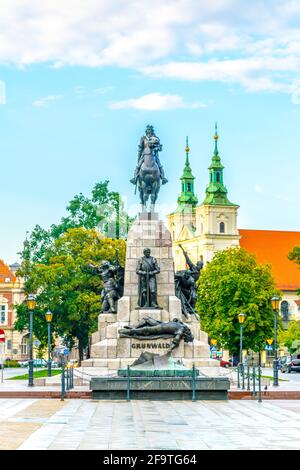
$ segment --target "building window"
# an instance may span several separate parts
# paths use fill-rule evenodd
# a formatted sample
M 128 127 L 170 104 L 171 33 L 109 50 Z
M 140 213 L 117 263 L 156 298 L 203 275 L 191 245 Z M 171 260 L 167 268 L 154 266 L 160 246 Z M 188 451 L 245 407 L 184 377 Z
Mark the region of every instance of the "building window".
M 219 232 L 221 233 L 225 233 L 225 224 L 224 222 L 220 222 L 219 228 Z
M 28 351 L 28 335 L 27 335 L 22 338 L 21 347 L 21 354 L 23 355 L 27 355 Z
M 216 174 L 216 182 L 220 182 L 220 174 L 218 171 Z
M 289 319 L 289 303 L 285 300 L 284 299 L 281 303 L 280 307 L 280 311 L 283 321 L 288 321 Z
M 6 314 L 7 310 L 6 305 L 0 305 L 0 323 L 2 324 L 6 324 L 7 322 L 6 318 Z

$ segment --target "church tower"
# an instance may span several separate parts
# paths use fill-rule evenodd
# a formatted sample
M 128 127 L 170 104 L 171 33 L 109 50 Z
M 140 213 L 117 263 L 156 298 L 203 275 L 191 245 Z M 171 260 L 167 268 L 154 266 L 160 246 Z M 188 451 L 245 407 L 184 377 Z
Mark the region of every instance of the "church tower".
M 193 175 L 189 159 L 189 153 L 190 151 L 188 143 L 188 137 L 186 137 L 185 158 L 185 164 L 181 178 L 181 193 L 177 200 L 178 204 L 176 210 L 168 216 L 169 227 L 173 242 L 184 243 L 185 240 L 190 240 L 195 237 L 196 225 L 195 212 L 198 200 L 195 194 L 194 183 L 195 178 Z M 182 257 L 182 263 L 183 261 L 183 255 L 179 246 L 176 250 L 176 257 Z
M 223 172 L 224 168 L 221 162 L 218 149 L 218 139 L 217 126 L 216 124 L 214 139 L 215 143 L 213 156 L 209 170 L 209 183 L 206 189 L 206 197 L 202 204 L 196 208 L 196 236 L 199 240 L 198 251 L 202 254 L 204 263 L 211 260 L 215 252 L 221 250 L 234 246 L 239 246 L 239 233 L 237 227 L 237 213 L 239 206 L 229 201 L 227 194 L 227 190 L 223 180 Z

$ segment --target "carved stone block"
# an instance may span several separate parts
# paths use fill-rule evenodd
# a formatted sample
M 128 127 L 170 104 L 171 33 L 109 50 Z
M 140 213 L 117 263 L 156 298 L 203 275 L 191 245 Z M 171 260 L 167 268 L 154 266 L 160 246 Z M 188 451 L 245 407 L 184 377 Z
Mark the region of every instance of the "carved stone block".
M 91 350 L 91 356 L 94 358 L 107 358 L 108 356 L 108 341 L 109 340 L 105 339 L 101 341 L 92 345 Z
M 106 338 L 109 339 L 115 339 L 117 338 L 117 334 L 118 324 L 117 322 L 113 324 L 107 326 L 106 331 Z
M 131 353 L 131 349 L 130 345 L 131 339 L 129 338 L 118 338 L 117 343 L 117 357 L 122 358 L 129 358 Z
M 210 353 L 210 349 L 209 345 L 197 340 L 194 340 L 193 345 L 194 343 L 194 357 L 197 358 L 205 358 L 209 357 Z
M 139 309 L 138 312 L 138 321 L 140 321 L 147 317 L 151 317 L 153 319 L 160 321 L 162 321 L 162 310 L 160 309 Z
M 107 368 L 110 370 L 116 370 L 120 368 L 120 359 L 112 359 L 107 361 Z
M 193 343 L 185 343 L 184 346 L 184 358 L 193 358 L 194 352 L 194 348 Z
M 130 297 L 128 296 L 123 296 L 118 302 L 118 313 L 117 317 L 119 321 L 129 321 L 130 319 Z
M 170 318 L 177 318 L 182 319 L 182 311 L 181 302 L 175 295 L 171 295 L 170 297 L 169 295 L 169 303 L 168 307 L 170 314 Z
M 117 339 L 107 339 L 107 357 L 110 358 L 116 358 L 117 356 Z
M 93 333 L 92 332 L 91 339 L 91 343 L 94 344 L 100 341 L 100 332 L 98 331 Z

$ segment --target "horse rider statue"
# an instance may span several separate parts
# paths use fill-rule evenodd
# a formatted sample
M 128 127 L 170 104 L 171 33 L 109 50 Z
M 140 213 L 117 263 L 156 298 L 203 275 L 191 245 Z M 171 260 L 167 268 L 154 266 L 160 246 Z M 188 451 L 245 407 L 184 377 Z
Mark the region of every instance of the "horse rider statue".
M 151 201 L 151 212 L 154 212 L 155 204 L 160 187 L 161 184 L 165 184 L 169 181 L 165 177 L 164 170 L 161 164 L 158 153 L 163 149 L 159 139 L 155 134 L 153 126 L 147 124 L 145 135 L 141 138 L 138 150 L 138 160 L 134 175 L 130 182 L 138 187 L 143 212 L 147 211 L 146 204 L 150 195 Z

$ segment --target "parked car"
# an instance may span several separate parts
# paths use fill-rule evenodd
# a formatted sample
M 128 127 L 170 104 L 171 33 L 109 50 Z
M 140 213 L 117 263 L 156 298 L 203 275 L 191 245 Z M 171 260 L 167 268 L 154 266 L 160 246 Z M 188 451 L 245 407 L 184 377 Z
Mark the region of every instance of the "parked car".
M 220 366 L 222 367 L 229 368 L 227 367 L 232 367 L 232 364 L 230 360 L 228 361 L 227 361 L 222 358 L 220 358 Z
M 296 354 L 298 355 L 293 355 L 287 358 L 287 360 L 283 365 L 282 363 L 281 369 L 282 373 L 286 373 L 284 372 L 290 373 L 293 371 L 300 372 L 300 354 Z
M 44 359 L 34 359 L 33 362 L 33 367 L 47 367 L 47 361 Z M 20 366 L 23 367 L 28 367 L 29 365 L 29 361 L 21 361 L 23 362 L 19 362 Z
M 282 369 L 285 365 L 288 359 L 288 356 L 282 356 L 278 358 L 278 369 L 282 371 Z

